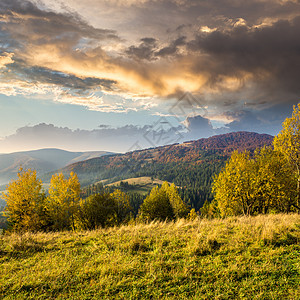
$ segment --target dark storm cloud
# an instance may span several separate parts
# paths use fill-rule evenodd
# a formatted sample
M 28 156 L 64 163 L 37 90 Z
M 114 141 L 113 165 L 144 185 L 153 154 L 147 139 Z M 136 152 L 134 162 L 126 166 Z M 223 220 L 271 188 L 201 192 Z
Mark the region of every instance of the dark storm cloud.
M 209 34 L 202 34 L 188 44 L 188 48 L 194 52 L 209 54 L 209 58 L 204 61 L 201 60 L 196 63 L 193 69 L 194 72 L 200 71 L 201 73 L 205 67 L 210 76 L 210 84 L 216 83 L 221 75 L 230 76 L 238 76 L 245 72 L 253 74 L 258 77 L 267 88 L 285 89 L 290 92 L 300 92 L 300 87 L 298 81 L 300 77 L 300 43 L 300 16 L 290 21 L 279 21 L 271 26 L 259 28 L 248 28 L 245 26 L 239 26 L 230 31 L 225 32 L 215 31 Z
M 283 102 L 287 105 L 298 103 L 300 95 L 300 87 L 299 83 L 300 73 L 300 16 L 288 21 L 278 21 L 269 26 L 251 28 L 246 26 L 237 26 L 225 31 L 217 30 L 209 33 L 203 32 L 187 43 L 187 52 L 190 56 L 185 59 L 191 63 L 190 73 L 197 75 L 205 74 L 207 82 L 200 91 L 195 93 L 199 97 L 203 97 L 203 91 L 210 88 L 214 90 L 214 95 L 205 93 L 211 103 L 215 103 L 220 107 L 229 106 L 234 109 L 238 103 L 248 102 L 248 105 L 261 109 L 267 105 L 274 105 Z M 234 79 L 234 87 L 229 86 Z
M 291 115 L 292 111 L 292 107 L 282 104 L 271 107 L 273 108 L 264 109 L 259 111 L 255 110 L 247 109 L 246 108 L 234 111 L 227 111 L 222 115 L 235 120 L 222 127 L 214 128 L 209 119 L 199 115 L 187 118 L 185 124 L 188 130 L 188 131 L 184 136 L 184 140 L 195 140 L 201 138 L 209 137 L 214 135 L 232 132 L 245 131 L 261 133 L 266 133 L 272 135 L 277 135 L 282 128 L 282 123 L 286 117 Z
M 131 46 L 126 50 L 126 54 L 130 57 L 136 59 L 141 59 L 148 60 L 150 61 L 154 59 L 154 54 L 157 48 L 157 40 L 153 38 L 143 38 L 142 40 L 141 38 L 141 43 L 137 46 Z
M 185 46 L 186 44 L 185 39 L 186 41 L 186 37 L 182 36 L 172 41 L 169 45 L 162 47 L 161 47 L 157 39 L 151 38 L 145 38 L 141 39 L 141 43 L 137 46 L 130 46 L 125 52 L 129 57 L 140 60 L 146 60 L 150 61 L 155 60 L 160 57 L 174 56 L 177 52 L 179 47 L 181 46 Z
M 154 1 L 150 0 L 148 1 L 100 1 L 99 7 L 103 9 L 113 10 L 117 17 L 121 19 L 121 26 L 117 28 L 121 32 L 127 33 L 139 31 L 144 36 L 153 36 L 157 39 L 168 39 L 172 33 L 183 35 L 190 34 L 194 31 L 198 31 L 203 25 L 212 28 L 224 29 L 232 26 L 237 20 L 241 18 L 245 20 L 249 26 L 257 25 L 268 21 L 284 19 L 288 20 L 300 14 L 300 9 L 299 1 L 265 0 L 245 0 L 241 1 L 233 0 L 156 0 Z M 96 2 L 93 0 L 85 0 L 89 3 Z M 126 14 L 123 13 L 126 8 Z M 111 20 L 107 19 L 108 23 Z
M 155 53 L 155 56 L 159 57 L 163 57 L 177 54 L 178 48 L 179 46 L 183 46 L 187 43 L 185 43 L 186 37 L 182 36 L 172 42 L 171 43 L 169 46 L 165 47 L 164 47 Z

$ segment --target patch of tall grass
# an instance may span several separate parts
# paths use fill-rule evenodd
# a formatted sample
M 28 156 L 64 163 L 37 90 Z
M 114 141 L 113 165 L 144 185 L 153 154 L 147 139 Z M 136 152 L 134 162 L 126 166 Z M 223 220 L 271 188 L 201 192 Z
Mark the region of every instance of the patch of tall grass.
M 0 240 L 0 299 L 7 299 L 300 299 L 300 214 L 281 214 L 250 217 L 233 217 L 224 219 L 166 222 L 152 222 L 148 224 L 135 224 L 91 231 L 1 235 Z

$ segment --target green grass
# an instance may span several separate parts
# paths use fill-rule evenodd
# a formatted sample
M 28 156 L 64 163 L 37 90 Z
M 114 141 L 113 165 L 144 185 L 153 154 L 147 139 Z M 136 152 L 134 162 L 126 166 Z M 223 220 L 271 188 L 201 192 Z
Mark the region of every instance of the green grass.
M 139 177 L 126 179 L 108 184 L 106 185 L 109 186 L 116 186 L 116 187 L 120 186 L 121 182 L 125 183 L 126 181 L 129 185 L 129 186 L 126 190 L 126 192 L 134 192 L 138 193 L 142 195 L 147 195 L 149 191 L 151 191 L 153 187 L 157 186 L 158 185 L 162 185 L 164 181 L 157 179 L 151 179 L 151 177 L 143 176 L 145 177 Z
M 300 299 L 300 215 L 275 215 L 251 217 L 233 218 L 222 220 L 199 220 L 191 222 L 181 220 L 174 223 L 151 223 L 147 225 L 139 224 L 86 232 L 45 233 L 2 236 L 0 240 L 0 299 L 7 299 Z

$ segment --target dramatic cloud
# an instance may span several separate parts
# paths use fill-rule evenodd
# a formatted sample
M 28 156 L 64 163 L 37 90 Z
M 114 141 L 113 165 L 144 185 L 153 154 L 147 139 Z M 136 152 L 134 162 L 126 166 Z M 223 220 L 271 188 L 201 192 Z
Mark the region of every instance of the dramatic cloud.
M 249 28 L 245 26 L 239 26 L 230 31 L 225 32 L 215 31 L 209 34 L 202 34 L 197 36 L 197 38 L 189 43 L 189 49 L 197 53 L 205 53 L 210 56 L 205 59 L 199 59 L 192 70 L 196 73 L 202 73 L 205 69 L 208 74 L 208 84 L 214 88 L 225 91 L 231 89 L 235 90 L 242 89 L 249 81 L 255 83 L 256 86 L 269 92 L 274 91 L 287 92 L 290 96 L 299 94 L 300 90 L 297 78 L 300 78 L 300 69 L 297 67 L 300 63 L 299 48 L 300 50 L 300 40 L 296 37 L 300 35 L 300 16 L 290 21 L 279 21 L 270 26 L 259 28 Z M 274 92 L 269 95 L 273 98 L 275 93 Z
M 215 133 L 210 121 L 227 118 L 229 130 L 234 130 L 242 124 L 241 128 L 250 129 L 250 122 L 258 124 L 266 131 L 272 126 L 278 128 L 282 116 L 275 118 L 269 114 L 269 121 L 261 112 L 267 110 L 275 112 L 278 105 L 292 105 L 300 100 L 300 87 L 298 82 L 300 77 L 300 2 L 289 0 L 248 0 L 244 1 L 228 0 L 125 0 L 121 1 L 67 0 L 62 3 L 52 0 L 31 1 L 27 0 L 1 0 L 0 5 L 0 93 L 7 95 L 24 95 L 28 97 L 38 94 L 56 101 L 84 106 L 92 110 L 107 112 L 127 112 L 131 110 L 149 110 L 154 114 L 168 115 L 170 108 L 158 105 L 158 100 L 171 105 L 186 92 L 192 93 L 206 109 L 208 115 L 188 120 L 191 128 L 203 127 L 203 136 Z

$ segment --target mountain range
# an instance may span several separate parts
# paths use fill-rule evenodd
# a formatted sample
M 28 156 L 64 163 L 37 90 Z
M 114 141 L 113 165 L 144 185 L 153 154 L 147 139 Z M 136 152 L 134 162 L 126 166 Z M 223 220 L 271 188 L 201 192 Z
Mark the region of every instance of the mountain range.
M 22 152 L 18 152 L 7 154 L 0 154 L 0 185 L 5 185 L 11 180 L 16 178 L 19 168 L 21 167 L 24 169 L 31 169 L 36 170 L 38 175 L 40 176 L 44 174 L 64 167 L 70 164 L 89 159 L 106 155 L 113 153 L 101 151 L 87 152 L 71 152 L 63 150 L 57 149 L 41 149 L 39 150 L 28 151 Z

